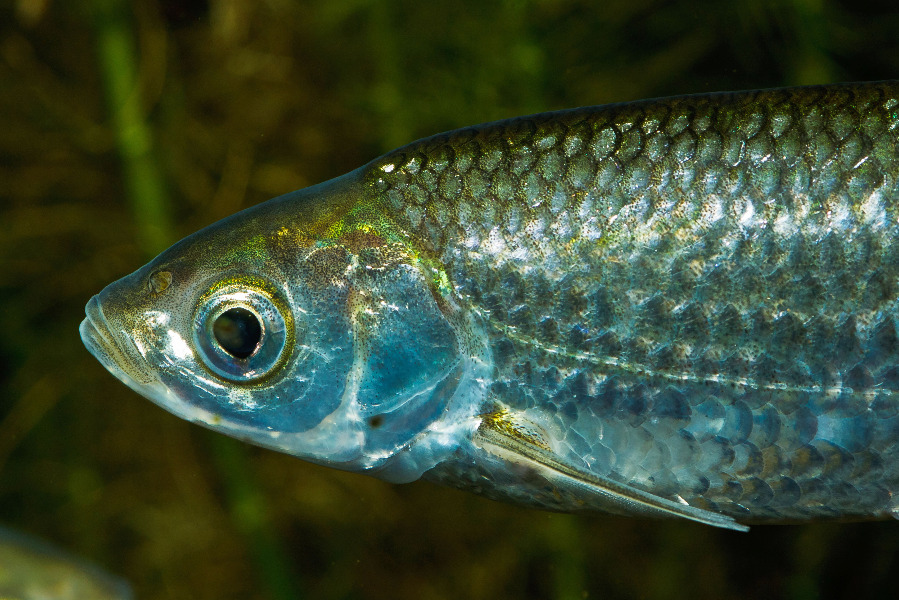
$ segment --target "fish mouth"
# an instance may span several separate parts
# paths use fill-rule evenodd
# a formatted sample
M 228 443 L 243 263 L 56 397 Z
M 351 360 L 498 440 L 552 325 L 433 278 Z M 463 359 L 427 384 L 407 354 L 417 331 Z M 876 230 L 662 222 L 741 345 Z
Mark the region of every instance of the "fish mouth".
M 226 423 L 222 416 L 214 412 L 192 404 L 178 397 L 176 393 L 166 385 L 147 360 L 132 337 L 125 331 L 117 331 L 106 317 L 102 308 L 101 297 L 108 292 L 104 291 L 89 300 L 85 309 L 86 317 L 79 326 L 80 335 L 89 352 L 112 374 L 131 389 L 177 416 L 215 429 Z
M 86 317 L 78 327 L 83 342 L 91 354 L 109 371 L 121 381 L 133 389 L 140 391 L 140 388 L 158 381 L 132 340 L 126 336 L 120 337 L 115 334 L 104 314 L 98 296 L 93 296 L 85 308 Z

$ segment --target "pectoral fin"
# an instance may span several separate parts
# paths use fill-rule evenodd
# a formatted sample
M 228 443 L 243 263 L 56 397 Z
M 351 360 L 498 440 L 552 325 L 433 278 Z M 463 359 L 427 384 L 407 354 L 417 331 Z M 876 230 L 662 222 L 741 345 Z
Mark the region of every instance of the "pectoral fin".
M 584 499 L 584 505 L 597 510 L 618 514 L 652 517 L 678 517 L 717 527 L 739 531 L 748 531 L 748 527 L 740 524 L 731 517 L 665 498 L 631 486 L 592 473 L 570 463 L 553 452 L 540 434 L 539 429 L 524 421 L 511 419 L 505 411 L 485 416 L 475 435 L 475 444 L 484 450 L 507 461 L 532 468 L 548 481 L 560 489 Z

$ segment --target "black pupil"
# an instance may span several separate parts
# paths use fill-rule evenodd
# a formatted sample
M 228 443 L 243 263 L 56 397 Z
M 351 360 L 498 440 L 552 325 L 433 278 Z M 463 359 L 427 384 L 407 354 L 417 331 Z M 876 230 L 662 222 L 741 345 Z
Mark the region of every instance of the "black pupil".
M 261 339 L 262 331 L 258 317 L 254 313 L 242 308 L 233 308 L 226 311 L 217 317 L 213 325 L 213 333 L 221 348 L 236 358 L 244 359 L 250 356 L 256 349 Z

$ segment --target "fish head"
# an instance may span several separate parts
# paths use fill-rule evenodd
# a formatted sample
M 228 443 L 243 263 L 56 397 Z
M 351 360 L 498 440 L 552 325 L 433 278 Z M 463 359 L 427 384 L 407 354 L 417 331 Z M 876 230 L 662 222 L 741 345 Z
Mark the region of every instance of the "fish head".
M 88 350 L 112 373 L 131 388 L 176 415 L 246 441 L 338 468 L 375 472 L 386 469 L 446 413 L 454 398 L 471 397 L 471 357 L 457 333 L 459 325 L 437 277 L 397 233 L 371 226 L 372 206 L 363 200 L 360 182 L 352 175 L 283 196 L 237 214 L 185 238 L 140 269 L 108 286 L 90 300 L 79 331 Z M 416 479 L 426 467 L 408 467 L 408 458 L 386 478 L 398 481 Z

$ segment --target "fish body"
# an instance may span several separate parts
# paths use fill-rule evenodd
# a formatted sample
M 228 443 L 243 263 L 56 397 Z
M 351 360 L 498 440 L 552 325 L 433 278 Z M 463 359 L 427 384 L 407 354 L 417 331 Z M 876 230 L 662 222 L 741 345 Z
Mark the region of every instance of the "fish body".
M 553 510 L 679 517 L 732 529 L 746 529 L 740 522 L 883 517 L 896 513 L 899 488 L 899 309 L 899 84 L 886 82 L 677 97 L 540 114 L 448 132 L 410 144 L 340 178 L 265 202 L 192 235 L 91 299 L 80 331 L 89 349 L 123 382 L 174 413 L 239 438 L 316 462 L 404 483 L 423 477 L 497 498 Z
M 0 598 L 23 600 L 131 600 L 133 596 L 129 585 L 124 580 L 114 577 L 79 559 L 72 557 L 43 541 L 0 526 Z

